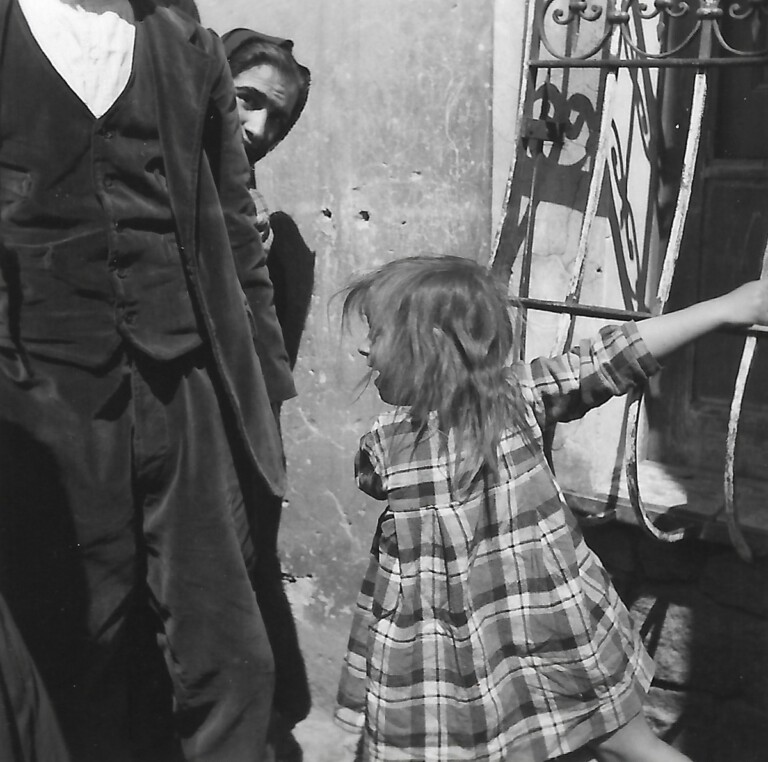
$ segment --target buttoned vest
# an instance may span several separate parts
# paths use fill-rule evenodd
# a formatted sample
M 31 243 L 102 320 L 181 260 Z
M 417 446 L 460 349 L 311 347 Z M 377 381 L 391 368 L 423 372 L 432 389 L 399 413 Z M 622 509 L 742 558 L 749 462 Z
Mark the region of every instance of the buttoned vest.
M 157 107 L 150 56 L 138 18 L 132 75 L 125 90 L 103 117 L 96 119 L 54 69 L 34 39 L 19 8 L 13 4 L 0 74 L 0 251 L 0 348 L 21 350 L 35 355 L 95 368 L 109 361 L 124 341 L 157 360 L 174 359 L 201 344 L 197 320 L 179 255 L 157 124 Z

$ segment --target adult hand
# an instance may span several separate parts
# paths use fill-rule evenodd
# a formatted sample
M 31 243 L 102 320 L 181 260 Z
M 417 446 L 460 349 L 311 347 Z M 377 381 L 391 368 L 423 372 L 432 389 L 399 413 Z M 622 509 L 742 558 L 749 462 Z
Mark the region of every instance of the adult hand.
M 737 326 L 747 326 L 755 324 L 768 324 L 768 276 L 742 285 L 725 295 L 713 300 L 715 308 L 722 310 L 723 317 L 726 324 Z
M 657 358 L 661 358 L 682 346 L 710 332 L 724 327 L 741 326 L 749 326 L 755 324 L 768 324 L 768 277 L 745 284 L 724 295 L 700 302 L 689 307 L 640 322 L 638 329 L 648 348 Z

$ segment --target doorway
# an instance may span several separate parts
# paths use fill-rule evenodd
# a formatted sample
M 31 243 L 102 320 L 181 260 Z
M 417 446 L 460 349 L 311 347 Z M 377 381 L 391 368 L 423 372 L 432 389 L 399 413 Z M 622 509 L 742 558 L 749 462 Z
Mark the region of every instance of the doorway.
M 750 279 L 759 277 L 768 235 L 768 65 L 717 67 L 713 73 L 691 206 L 670 300 L 670 310 L 721 294 Z M 729 409 L 745 337 L 720 333 L 704 338 L 670 361 L 662 378 L 663 393 L 651 423 L 659 439 L 649 454 L 652 458 L 705 471 L 722 473 Z M 736 451 L 735 472 L 738 476 L 766 479 L 768 462 L 768 345 L 760 343 L 746 386 Z M 660 177 L 673 183 L 682 149 L 681 143 L 693 74 L 684 70 L 667 70 L 664 83 L 664 133 L 666 150 L 660 155 Z M 748 25 L 725 14 L 723 34 L 737 49 L 764 48 L 768 45 L 768 20 L 763 13 L 755 14 Z M 724 4 L 726 11 L 737 2 Z

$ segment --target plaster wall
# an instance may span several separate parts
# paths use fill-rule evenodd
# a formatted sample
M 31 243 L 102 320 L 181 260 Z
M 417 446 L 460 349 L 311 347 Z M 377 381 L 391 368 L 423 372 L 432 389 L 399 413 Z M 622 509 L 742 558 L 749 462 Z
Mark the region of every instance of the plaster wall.
M 312 85 L 305 113 L 285 141 L 257 166 L 257 182 L 271 209 L 282 209 L 292 215 L 317 258 L 313 303 L 296 370 L 298 397 L 284 405 L 283 425 L 291 488 L 280 534 L 284 571 L 296 578 L 289 590 L 300 625 L 312 634 L 306 648 L 312 672 L 327 657 L 329 693 L 334 690 L 350 614 L 362 575 L 380 507 L 357 490 L 353 478 L 353 459 L 359 438 L 382 405 L 371 391 L 355 388 L 365 368 L 353 337 L 340 334 L 338 301 L 332 297 L 355 271 L 372 268 L 389 259 L 417 253 L 455 253 L 482 261 L 488 260 L 492 234 L 492 98 L 495 3 L 491 0 L 332 0 L 282 0 L 254 2 L 197 0 L 203 23 L 221 33 L 239 25 L 295 40 L 294 56 L 312 70 Z M 505 75 L 507 104 L 513 103 L 519 68 Z M 506 50 L 506 61 L 519 61 L 519 47 Z M 513 135 L 513 124 L 497 126 L 497 133 Z M 505 27 L 506 43 L 511 45 L 516 35 Z M 518 1 L 501 0 L 508 12 Z M 496 175 L 506 178 L 506 165 Z

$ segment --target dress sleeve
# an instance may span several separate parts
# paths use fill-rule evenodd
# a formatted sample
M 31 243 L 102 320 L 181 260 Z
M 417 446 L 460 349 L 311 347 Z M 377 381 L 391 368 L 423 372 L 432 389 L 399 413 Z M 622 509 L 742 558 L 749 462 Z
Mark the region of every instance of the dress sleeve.
M 383 500 L 387 498 L 383 474 L 383 469 L 379 455 L 380 449 L 377 445 L 376 437 L 372 431 L 362 437 L 355 461 L 355 474 L 359 490 L 378 500 Z
M 531 403 L 537 420 L 542 430 L 558 422 L 571 421 L 582 417 L 590 410 L 603 404 L 612 397 L 626 394 L 630 389 L 644 385 L 650 377 L 659 370 L 660 365 L 647 348 L 638 331 L 635 323 L 630 322 L 619 326 L 605 326 L 594 339 L 586 340 L 567 354 L 551 358 L 539 358 L 528 364 L 515 364 L 512 369 L 522 389 L 524 397 Z

